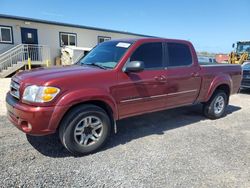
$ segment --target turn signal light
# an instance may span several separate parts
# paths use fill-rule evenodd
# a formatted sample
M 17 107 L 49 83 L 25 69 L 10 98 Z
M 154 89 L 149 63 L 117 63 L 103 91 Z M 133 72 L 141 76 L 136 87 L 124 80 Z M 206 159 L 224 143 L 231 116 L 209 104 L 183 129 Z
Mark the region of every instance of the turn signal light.
M 54 94 L 58 92 L 58 89 L 53 87 L 49 87 L 45 89 L 44 92 L 46 94 Z
M 53 97 L 49 94 L 47 94 L 42 97 L 43 101 L 48 102 L 46 101 L 50 101 Z

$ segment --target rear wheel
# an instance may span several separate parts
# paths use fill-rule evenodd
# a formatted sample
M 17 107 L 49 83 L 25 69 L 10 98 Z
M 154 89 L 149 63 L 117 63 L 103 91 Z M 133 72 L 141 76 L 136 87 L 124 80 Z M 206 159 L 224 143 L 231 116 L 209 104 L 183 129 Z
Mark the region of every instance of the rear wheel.
M 60 126 L 59 131 L 59 136 L 62 143 L 69 151 L 75 155 L 82 155 L 91 153 L 96 151 L 101 148 L 106 141 L 110 133 L 111 125 L 109 117 L 105 111 L 101 108 L 97 106 L 93 105 L 81 105 L 70 111 L 63 120 Z
M 211 119 L 217 119 L 223 116 L 225 111 L 225 109 L 228 103 L 228 97 L 226 93 L 222 90 L 217 90 L 208 102 L 204 104 L 203 108 L 203 112 L 205 116 Z

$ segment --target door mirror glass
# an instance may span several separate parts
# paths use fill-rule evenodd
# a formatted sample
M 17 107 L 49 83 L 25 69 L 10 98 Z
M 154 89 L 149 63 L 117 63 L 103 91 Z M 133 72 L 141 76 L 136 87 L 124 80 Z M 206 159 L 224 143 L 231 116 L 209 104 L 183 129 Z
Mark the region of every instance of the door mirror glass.
M 132 62 L 128 62 L 125 67 L 124 70 L 124 72 L 139 72 L 144 70 L 144 62 L 140 61 L 130 61 Z
M 233 49 L 235 47 L 235 43 L 233 43 L 232 46 Z

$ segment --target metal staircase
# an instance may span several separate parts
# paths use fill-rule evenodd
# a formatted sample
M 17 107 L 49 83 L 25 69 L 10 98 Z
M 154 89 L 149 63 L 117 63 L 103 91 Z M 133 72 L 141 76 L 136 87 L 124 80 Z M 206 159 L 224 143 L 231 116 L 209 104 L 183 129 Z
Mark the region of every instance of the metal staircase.
M 50 61 L 50 50 L 48 46 L 44 45 L 23 44 L 20 44 L 12 48 L 1 54 L 0 55 L 0 78 L 3 78 L 8 76 L 22 68 L 26 65 L 28 64 L 28 57 L 31 61 L 31 65 L 42 65 L 40 66 L 46 65 L 46 61 Z

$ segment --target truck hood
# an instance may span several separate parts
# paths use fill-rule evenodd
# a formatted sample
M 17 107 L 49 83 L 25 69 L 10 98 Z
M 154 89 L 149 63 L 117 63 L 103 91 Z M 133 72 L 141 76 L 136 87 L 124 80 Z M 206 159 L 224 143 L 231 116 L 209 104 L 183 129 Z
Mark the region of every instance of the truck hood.
M 78 75 L 86 75 L 99 73 L 107 70 L 105 70 L 98 68 L 88 66 L 73 65 L 69 66 L 58 67 L 48 68 L 37 68 L 30 71 L 23 71 L 17 74 L 12 79 L 18 82 L 22 82 L 40 84 L 44 84 L 44 83 L 56 80 L 67 79 L 72 77 L 76 77 Z

